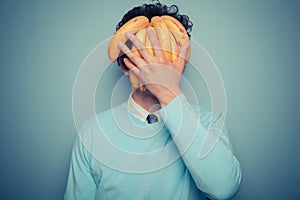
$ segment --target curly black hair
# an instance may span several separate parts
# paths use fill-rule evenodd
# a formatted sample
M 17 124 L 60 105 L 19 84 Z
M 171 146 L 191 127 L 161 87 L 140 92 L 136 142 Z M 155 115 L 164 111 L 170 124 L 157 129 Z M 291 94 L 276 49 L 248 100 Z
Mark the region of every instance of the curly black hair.
M 179 14 L 179 10 L 177 6 L 173 5 L 169 6 L 162 4 L 158 1 L 158 2 L 150 4 L 144 4 L 140 6 L 135 7 L 127 12 L 123 17 L 121 21 L 117 24 L 116 29 L 116 31 L 120 28 L 127 22 L 131 19 L 138 16 L 146 16 L 149 20 L 150 21 L 152 17 L 157 16 L 168 15 L 173 17 L 177 19 L 183 25 L 186 30 L 189 37 L 191 37 L 191 33 L 193 24 L 187 15 Z M 117 60 L 119 66 L 124 68 L 124 69 L 128 70 L 123 60 L 127 57 L 125 54 L 120 54 L 120 55 Z
M 168 15 L 173 17 L 180 21 L 181 23 L 185 28 L 190 38 L 190 33 L 192 30 L 193 23 L 192 23 L 187 15 L 185 15 L 179 14 L 179 10 L 177 6 L 175 5 L 167 6 L 158 2 L 154 4 L 144 4 L 140 6 L 135 7 L 126 13 L 116 27 L 116 31 L 132 18 L 139 16 L 146 16 L 149 20 L 150 21 L 152 17 L 157 16 Z

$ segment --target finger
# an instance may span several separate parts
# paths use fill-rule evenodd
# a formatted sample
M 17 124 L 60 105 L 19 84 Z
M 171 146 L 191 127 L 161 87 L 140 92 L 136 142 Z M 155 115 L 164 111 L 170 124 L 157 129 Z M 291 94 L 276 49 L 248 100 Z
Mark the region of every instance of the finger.
M 138 50 L 142 56 L 146 61 L 149 61 L 152 57 L 152 56 L 149 52 L 145 46 L 136 36 L 129 32 L 128 33 L 127 31 L 126 36 Z
M 181 71 L 183 71 L 183 69 L 187 61 L 187 57 L 190 46 L 190 42 L 188 42 L 182 46 L 180 50 L 179 54 L 177 58 L 174 62 L 174 63 L 178 68 Z
M 152 47 L 154 50 L 155 54 L 160 60 L 160 61 L 164 62 L 165 61 L 165 57 L 162 50 L 157 36 L 154 29 L 151 27 L 150 26 L 147 30 L 148 36 L 151 42 Z
M 125 58 L 124 57 L 124 62 L 129 69 L 130 70 L 137 75 L 140 73 L 140 69 L 133 64 L 129 59 Z
M 124 53 L 125 53 L 130 60 L 131 61 L 137 66 L 145 66 L 145 63 L 142 58 L 141 58 L 137 56 L 122 42 L 121 41 L 118 45 L 119 49 Z

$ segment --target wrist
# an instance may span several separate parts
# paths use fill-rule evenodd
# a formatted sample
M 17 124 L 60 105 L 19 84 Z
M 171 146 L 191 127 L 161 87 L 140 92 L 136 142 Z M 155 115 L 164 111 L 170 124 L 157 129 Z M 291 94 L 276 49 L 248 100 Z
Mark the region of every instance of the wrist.
M 162 94 L 158 99 L 162 107 L 164 107 L 169 104 L 172 100 L 182 93 L 182 90 L 179 88 L 175 90 L 174 89 L 171 93 L 171 91 L 167 93 Z

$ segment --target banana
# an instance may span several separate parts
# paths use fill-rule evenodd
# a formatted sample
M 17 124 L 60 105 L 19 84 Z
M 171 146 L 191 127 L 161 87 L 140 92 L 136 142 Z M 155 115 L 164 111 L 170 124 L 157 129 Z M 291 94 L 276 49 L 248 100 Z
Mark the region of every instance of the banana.
M 118 47 L 118 43 L 121 42 L 125 43 L 127 41 L 127 37 L 125 35 L 126 32 L 130 32 L 136 35 L 137 38 L 143 43 L 153 57 L 156 54 L 152 46 L 146 30 L 147 27 L 153 27 L 156 33 L 162 50 L 166 59 L 170 62 L 174 62 L 178 57 L 179 51 L 181 47 L 189 41 L 189 37 L 183 25 L 175 18 L 167 15 L 160 16 L 162 17 L 156 16 L 152 17 L 151 21 L 149 22 L 148 18 L 144 16 L 138 16 L 130 20 L 126 23 L 115 33 L 110 42 L 108 48 L 108 54 L 111 61 L 115 62 L 119 55 L 120 51 Z M 146 86 L 142 82 L 134 73 L 130 72 L 129 76 L 133 88 L 140 88 L 141 92 L 147 90 Z M 132 52 L 136 55 L 142 58 L 142 56 L 138 49 L 133 45 L 132 48 Z M 187 53 L 187 61 L 190 56 L 190 48 Z
M 189 40 L 189 38 L 185 28 L 184 27 L 176 18 L 166 15 L 161 16 L 161 17 L 165 22 L 167 26 L 168 29 L 176 33 L 175 37 L 179 45 L 181 46 L 188 42 Z M 180 33 L 182 34 L 179 34 Z
M 172 55 L 171 60 L 171 62 L 173 62 L 177 59 L 178 55 L 178 46 L 176 42 L 176 40 L 174 36 L 171 32 L 169 32 L 170 36 L 171 46 L 171 57 Z
M 135 35 L 143 44 L 145 44 L 146 36 L 146 28 L 142 28 L 144 29 L 139 30 Z M 141 57 L 141 54 L 140 53 L 134 45 L 132 45 L 132 52 L 138 56 Z
M 165 56 L 168 61 L 171 61 L 172 59 L 171 51 L 172 51 L 171 47 L 170 34 L 168 28 L 166 24 L 162 18 L 158 16 L 154 16 L 151 20 L 151 23 L 155 29 L 158 39 L 159 40 L 161 49 L 162 49 Z
M 154 50 L 153 50 L 151 42 L 148 36 L 146 37 L 145 46 L 146 48 L 153 57 L 154 55 Z
M 166 23 L 167 27 L 173 35 L 175 38 L 179 49 L 185 44 L 188 42 L 189 42 L 189 37 L 186 31 L 186 30 L 182 24 L 176 18 L 166 15 L 161 16 L 161 17 L 164 21 Z M 190 48 L 187 53 L 187 57 L 186 59 L 188 60 L 190 56 Z
M 142 82 L 139 79 L 133 72 L 130 72 L 129 75 L 130 80 L 132 84 L 133 89 L 134 88 L 137 88 L 143 86 Z M 143 44 L 145 44 L 146 36 L 146 28 L 142 28 L 144 29 L 139 30 L 135 35 Z M 137 48 L 133 45 L 132 48 L 132 52 L 138 56 L 141 57 L 141 55 Z
M 119 55 L 120 51 L 118 47 L 118 43 L 120 42 L 124 42 L 124 44 L 127 40 L 125 33 L 130 31 L 130 32 L 134 34 L 135 33 L 141 29 L 146 28 L 144 27 L 148 26 L 149 22 L 148 18 L 144 16 L 138 16 L 134 18 L 125 23 L 114 35 L 109 43 L 108 52 L 109 57 L 112 62 L 115 62 Z

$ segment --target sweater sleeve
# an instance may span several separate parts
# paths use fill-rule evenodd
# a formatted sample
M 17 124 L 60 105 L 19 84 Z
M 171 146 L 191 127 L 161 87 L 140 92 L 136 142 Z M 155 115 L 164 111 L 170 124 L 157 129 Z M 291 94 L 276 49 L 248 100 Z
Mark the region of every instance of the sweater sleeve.
M 64 197 L 65 200 L 90 200 L 95 199 L 97 188 L 91 172 L 91 156 L 83 144 L 79 136 L 78 136 L 74 144 L 70 164 L 69 175 L 65 192 Z
M 208 145 L 209 141 L 206 137 L 210 134 L 215 134 L 208 131 L 216 122 L 220 117 L 221 114 L 214 113 L 208 109 L 194 109 L 190 103 L 189 103 L 184 94 L 180 94 L 159 112 L 160 116 L 165 122 L 166 126 L 173 138 L 173 140 L 177 147 L 185 164 L 189 171 L 198 189 L 205 193 L 210 199 L 227 199 L 233 196 L 238 189 L 241 181 L 241 170 L 239 162 L 234 155 L 228 138 L 226 126 L 221 127 L 220 132 L 213 136 L 216 142 L 207 153 L 201 156 L 201 149 Z

